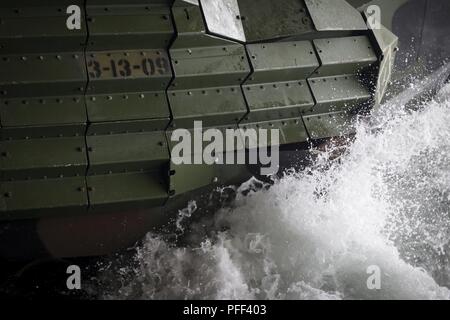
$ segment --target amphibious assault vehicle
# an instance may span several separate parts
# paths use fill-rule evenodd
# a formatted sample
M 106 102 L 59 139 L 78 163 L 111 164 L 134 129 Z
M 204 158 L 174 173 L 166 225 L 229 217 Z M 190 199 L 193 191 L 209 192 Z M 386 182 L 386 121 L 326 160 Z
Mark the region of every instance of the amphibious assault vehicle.
M 45 256 L 70 257 L 106 254 L 130 246 L 150 230 L 166 223 L 172 215 L 168 212 L 184 207 L 193 194 L 216 187 L 239 183 L 258 173 L 257 165 L 174 164 L 171 151 L 175 147 L 170 135 L 177 129 L 193 130 L 195 121 L 201 121 L 204 127 L 225 130 L 229 128 L 256 128 L 279 129 L 282 167 L 287 167 L 308 152 L 308 148 L 339 136 L 351 135 L 356 117 L 369 114 L 383 102 L 385 96 L 412 74 L 424 76 L 440 68 L 450 55 L 449 26 L 450 2 L 437 0 L 110 0 L 2 0 L 0 4 L 0 121 L 1 125 L 0 256 L 5 259 L 32 258 Z M 221 153 L 234 153 L 244 151 L 226 148 Z

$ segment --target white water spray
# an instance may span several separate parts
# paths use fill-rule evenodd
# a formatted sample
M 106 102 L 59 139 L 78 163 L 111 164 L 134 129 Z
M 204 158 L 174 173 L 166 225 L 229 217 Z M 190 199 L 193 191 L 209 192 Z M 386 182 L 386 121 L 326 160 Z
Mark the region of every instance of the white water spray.
M 385 105 L 378 114 L 376 126 L 384 128 L 376 133 L 368 123 L 359 123 L 355 140 L 339 160 L 330 162 L 330 152 L 321 153 L 314 167 L 303 172 L 288 174 L 270 188 L 254 188 L 255 180 L 241 186 L 234 204 L 190 226 L 192 235 L 185 247 L 176 247 L 155 234 L 149 234 L 138 251 L 133 262 L 117 276 L 119 281 L 105 288 L 102 298 L 173 299 L 450 299 L 450 180 L 450 85 L 436 97 L 421 110 L 408 112 L 394 101 Z M 371 290 L 367 287 L 368 269 L 376 265 L 381 271 L 381 286 L 379 290 Z M 182 211 L 183 218 L 195 216 L 195 205 L 190 204 L 191 211 Z M 105 272 L 100 278 L 111 277 L 111 273 Z

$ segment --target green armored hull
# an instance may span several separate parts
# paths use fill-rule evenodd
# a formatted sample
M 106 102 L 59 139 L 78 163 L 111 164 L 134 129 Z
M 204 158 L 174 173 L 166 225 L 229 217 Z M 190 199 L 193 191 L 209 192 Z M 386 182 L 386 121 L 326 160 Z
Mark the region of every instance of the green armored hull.
M 15 0 L 0 3 L 0 79 L 1 171 L 0 217 L 5 239 L 26 238 L 30 240 L 12 250 L 3 244 L 3 256 L 27 256 L 46 251 L 58 256 L 73 256 L 106 253 L 134 242 L 153 226 L 160 225 L 169 219 L 168 208 L 175 208 L 194 191 L 240 182 L 256 173 L 255 167 L 248 165 L 175 164 L 172 152 L 175 146 L 170 136 L 177 129 L 193 130 L 197 120 L 206 128 L 227 129 L 279 129 L 281 149 L 298 150 L 310 143 L 353 133 L 353 123 L 358 115 L 380 105 L 390 80 L 398 44 L 397 37 L 370 15 L 376 13 L 361 7 L 366 1 L 320 0 L 175 0 L 71 0 L 37 1 Z M 251 152 L 250 147 L 244 143 L 243 150 L 226 148 L 221 153 Z M 406 1 L 394 1 L 395 5 L 395 10 Z M 74 20 L 79 12 L 80 25 Z

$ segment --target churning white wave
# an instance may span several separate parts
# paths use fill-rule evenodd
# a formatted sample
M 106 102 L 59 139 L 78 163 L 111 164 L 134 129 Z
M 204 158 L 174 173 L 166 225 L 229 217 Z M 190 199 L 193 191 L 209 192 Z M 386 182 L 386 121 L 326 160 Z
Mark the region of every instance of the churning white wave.
M 358 124 L 356 137 L 347 150 L 339 159 L 331 160 L 332 149 L 319 154 L 314 166 L 302 172 L 287 174 L 268 189 L 254 179 L 237 189 L 237 198 L 231 205 L 208 217 L 199 218 L 188 227 L 189 221 L 197 216 L 195 201 L 181 212 L 178 227 L 190 229 L 183 245 L 175 245 L 160 235 L 148 234 L 131 262 L 100 272 L 99 279 L 109 277 L 111 283 L 103 288 L 101 298 L 112 299 L 374 299 L 450 299 L 450 187 L 450 86 L 446 86 L 435 99 L 416 111 L 408 111 L 394 100 L 383 106 L 374 122 Z M 371 265 L 381 269 L 381 288 L 376 290 L 367 289 L 368 269 Z

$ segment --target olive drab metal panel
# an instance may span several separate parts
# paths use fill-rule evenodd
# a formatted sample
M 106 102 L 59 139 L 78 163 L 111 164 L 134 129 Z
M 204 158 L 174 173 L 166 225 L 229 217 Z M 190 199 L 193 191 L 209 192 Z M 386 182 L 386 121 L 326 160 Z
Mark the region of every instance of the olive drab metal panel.
M 155 130 L 163 130 L 169 121 L 170 113 L 165 96 L 165 91 L 172 77 L 172 73 L 166 49 L 173 36 L 174 31 L 170 17 L 170 7 L 163 3 L 150 4 L 146 1 L 134 1 L 134 4 L 127 5 L 128 1 L 118 2 L 112 5 L 104 5 L 102 1 L 91 1 L 87 2 L 86 8 L 89 31 L 89 38 L 86 56 L 89 79 L 89 85 L 86 100 L 89 120 L 93 123 L 89 129 L 89 133 L 95 133 L 97 128 L 101 128 L 104 122 L 142 120 L 154 120 Z M 141 122 L 136 121 L 135 131 L 141 130 Z M 120 130 L 121 123 L 117 123 L 116 132 Z
M 193 128 L 193 121 L 204 121 L 204 126 L 236 124 L 246 114 L 247 109 L 240 86 L 250 72 L 250 68 L 244 46 L 227 40 L 217 38 L 206 34 L 200 7 L 187 3 L 185 7 L 181 7 L 181 1 L 173 9 L 178 35 L 170 51 L 175 77 L 168 92 L 170 104 L 173 116 L 173 126 L 189 128 Z
M 65 27 L 67 18 L 66 9 L 71 5 L 75 5 L 82 9 L 84 0 L 48 0 L 44 1 L 22 0 L 15 0 L 13 1 L 2 1 L 0 8 L 1 18 L 0 37 L 2 40 L 2 54 L 7 53 L 29 53 L 52 52 L 52 49 L 57 49 L 63 52 L 68 52 L 82 50 L 86 41 L 86 35 L 85 20 L 83 16 L 81 20 L 82 28 L 78 29 L 70 30 Z
M 349 114 L 345 112 L 330 112 L 319 115 L 309 116 L 304 117 L 305 124 L 308 129 L 308 132 L 312 140 L 327 138 L 332 137 L 337 137 L 350 135 L 354 133 L 355 127 L 355 123 L 356 119 Z
M 306 112 L 305 126 L 313 139 L 337 136 L 341 132 L 349 133 L 352 128 L 354 110 L 362 110 L 373 102 L 373 90 L 370 90 L 370 76 L 377 61 L 377 57 L 373 45 L 367 36 L 354 36 L 352 37 L 344 37 L 317 39 L 313 41 L 321 65 L 308 80 L 311 89 L 315 98 L 316 103 L 310 112 Z
M 88 165 L 84 137 L 87 119 L 85 106 L 83 101 L 87 80 L 84 56 L 84 48 L 87 37 L 83 16 L 81 30 L 69 31 L 66 26 L 66 8 L 70 3 L 82 7 L 84 1 L 47 1 L 43 3 L 32 1 L 3 1 L 0 5 L 0 109 L 2 141 L 0 142 L 1 156 L 1 187 L 4 204 L 0 218 L 23 218 L 24 212 L 51 211 L 61 208 L 85 209 L 88 205 L 84 176 Z
M 239 5 L 237 0 L 226 0 L 222 1 L 208 0 L 201 0 L 202 7 L 206 25 L 210 33 L 225 37 L 231 39 L 243 42 L 247 41 L 243 26 L 241 16 Z
M 228 184 L 256 173 L 251 165 L 223 166 L 220 160 L 229 156 L 249 155 L 257 146 L 302 144 L 307 141 L 353 134 L 356 115 L 380 103 L 389 80 L 397 39 L 386 29 L 368 30 L 363 14 L 342 0 L 148 0 L 4 0 L 0 5 L 0 220 L 28 219 L 53 214 L 61 215 L 101 210 L 125 210 L 142 207 L 158 207 L 176 203 L 175 197 L 206 186 Z M 224 135 L 229 129 L 243 129 L 234 136 L 237 144 L 218 148 L 213 163 L 203 163 L 201 151 L 208 144 L 195 145 L 195 125 L 200 120 L 204 129 L 216 129 Z M 192 162 L 182 164 L 172 152 L 176 145 L 171 136 L 175 129 L 185 129 L 194 148 L 187 155 Z M 70 30 L 66 25 L 69 5 L 80 7 L 81 29 Z M 258 129 L 279 129 L 279 142 L 270 134 L 264 142 Z M 247 135 L 246 129 L 256 129 L 258 137 Z
M 335 111 L 349 110 L 353 107 L 360 107 L 362 103 L 368 102 L 371 97 L 370 92 L 362 85 L 360 83 L 357 77 L 351 75 L 345 76 L 339 75 L 341 76 L 314 78 L 310 79 L 310 83 L 311 89 L 317 102 L 311 113 L 323 113 Z
M 246 37 L 246 41 L 252 43 L 267 40 L 273 40 L 292 36 L 307 35 L 315 31 L 310 15 L 303 0 L 284 0 L 281 6 L 279 0 L 259 0 L 256 4 L 254 0 L 238 0 L 240 12 L 239 18 L 243 24 Z
M 81 177 L 69 177 L 61 179 L 16 180 L 1 184 L 1 190 L 5 205 L 1 217 L 2 220 L 8 219 L 13 220 L 31 218 L 37 218 L 51 214 L 60 215 L 68 215 L 72 213 L 79 213 L 81 209 L 86 207 L 88 200 L 85 185 L 85 176 Z
M 397 49 L 398 51 L 398 37 L 393 34 L 393 33 L 383 26 L 381 25 L 379 29 L 375 29 L 370 26 L 370 31 L 373 35 L 376 41 L 376 46 L 379 52 L 381 53 L 379 70 L 376 87 L 375 94 L 375 108 L 379 107 L 385 94 L 387 88 L 392 75 Z M 368 15 L 366 11 L 363 12 L 363 13 L 367 20 Z
M 367 30 L 367 26 L 360 13 L 345 0 L 305 0 L 306 5 L 311 15 L 316 30 L 321 31 L 335 31 L 358 30 Z
M 30 178 L 41 179 L 45 177 L 50 178 L 58 178 L 63 175 L 68 176 L 84 175 L 87 167 L 86 154 L 84 146 L 84 141 L 78 137 L 69 137 L 65 138 L 27 139 L 2 141 L 2 145 L 5 155 L 2 160 L 2 180 L 15 179 L 25 180 Z
M 161 206 L 167 197 L 166 183 L 165 178 L 160 172 L 155 172 L 139 173 L 132 172 L 128 173 L 122 173 L 111 175 L 102 175 L 88 176 L 87 181 L 89 193 L 89 200 L 94 206 L 94 208 L 99 207 L 103 210 L 110 210 L 114 211 L 121 210 L 128 210 L 136 207 L 136 203 L 140 206 Z M 102 190 L 96 190 L 97 186 Z
M 241 44 L 207 34 L 202 12 L 198 2 L 176 1 L 173 8 L 173 14 L 178 34 L 170 50 L 175 77 L 168 92 L 168 96 L 173 117 L 171 129 L 184 128 L 193 129 L 195 121 L 202 121 L 203 127 L 227 128 L 225 127 L 236 128 L 239 121 L 244 117 L 248 110 L 242 91 L 241 85 L 250 73 L 250 67 L 247 57 L 245 47 Z M 171 171 L 171 192 L 173 196 L 188 190 L 193 190 L 211 183 L 214 178 L 210 176 L 215 167 L 201 170 L 205 174 L 197 175 L 197 179 L 191 180 L 191 185 L 187 187 L 184 180 L 188 172 L 194 171 L 198 173 L 198 165 L 190 164 L 176 166 L 172 164 Z M 171 135 L 169 130 L 168 134 L 169 140 Z M 229 152 L 236 152 L 239 150 L 232 150 Z
M 257 129 L 279 129 L 281 133 L 282 144 L 307 141 L 308 137 L 301 116 L 304 111 L 313 107 L 315 103 L 306 79 L 320 66 L 310 41 L 289 41 L 247 45 L 253 71 L 243 87 L 250 112 L 241 124 L 242 129 L 252 128 Z
M 86 103 L 90 122 L 86 139 L 89 156 L 89 166 L 87 183 L 91 209 L 105 209 L 125 203 L 139 205 L 163 205 L 168 197 L 168 186 L 167 175 L 163 173 L 169 165 L 169 154 L 164 132 L 170 120 L 170 112 L 165 91 L 173 77 L 167 50 L 174 33 L 169 4 L 163 1 L 132 1 L 117 1 L 111 2 L 88 0 L 86 6 L 89 35 L 86 57 L 89 81 Z
M 314 104 L 312 97 L 305 80 L 308 77 L 318 68 L 319 64 L 312 45 L 309 41 L 303 41 L 299 42 L 284 42 L 257 44 L 247 46 L 248 51 L 252 62 L 253 72 L 245 84 L 244 89 L 250 109 L 252 111 L 256 110 L 281 112 L 282 109 L 291 106 L 308 107 Z M 253 118 L 254 112 L 251 111 L 249 118 Z M 296 117 L 301 113 L 297 112 Z
M 320 76 L 327 76 L 339 74 L 354 74 L 369 66 L 377 61 L 377 57 L 373 48 L 367 36 L 357 36 L 353 37 L 338 38 L 326 39 L 318 39 L 313 41 L 318 53 L 319 58 L 322 63 L 316 74 Z

